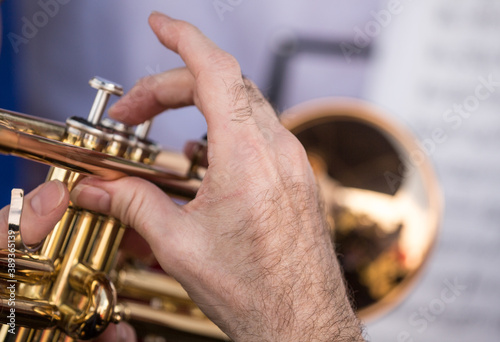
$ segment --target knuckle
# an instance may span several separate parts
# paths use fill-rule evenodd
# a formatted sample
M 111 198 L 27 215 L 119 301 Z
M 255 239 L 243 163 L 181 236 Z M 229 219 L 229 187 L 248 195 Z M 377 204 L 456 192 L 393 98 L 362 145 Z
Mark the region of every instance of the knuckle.
M 250 79 L 245 76 L 243 76 L 243 81 L 244 83 L 246 88 L 250 90 L 251 89 L 257 88 L 256 84 Z
M 284 133 L 281 138 L 282 142 L 281 146 L 282 145 L 285 150 L 286 154 L 292 158 L 301 161 L 307 161 L 307 155 L 306 151 L 304 147 L 300 142 L 297 137 L 296 137 L 290 132 L 284 129 Z
M 261 106 L 267 103 L 266 99 L 264 97 L 260 91 L 257 85 L 251 80 L 243 76 L 243 80 L 246 91 L 248 95 L 249 102 L 253 105 Z
M 138 80 L 133 88 L 129 93 L 128 95 L 128 99 L 132 102 L 141 100 L 148 96 L 150 96 L 152 87 L 151 84 L 151 76 L 147 76 Z
M 297 140 L 296 140 L 294 144 L 290 144 L 289 149 L 290 156 L 294 159 L 302 161 L 307 161 L 307 154 L 302 144 Z
M 149 83 L 148 80 L 151 76 L 147 75 L 149 76 L 142 77 L 136 82 L 135 87 L 140 88 L 144 87 Z
M 241 77 L 241 71 L 240 66 L 238 62 L 235 57 L 228 53 L 222 50 L 217 49 L 217 50 L 213 52 L 208 56 L 207 61 L 214 69 L 219 70 L 223 70 L 228 73 L 237 75 Z
M 196 27 L 189 23 L 183 20 L 179 20 L 177 19 L 171 23 L 170 29 L 172 29 L 180 34 L 186 33 L 186 32 L 190 33 L 192 32 L 197 33 L 201 33 L 200 32 Z
M 287 139 L 284 143 L 280 144 L 282 146 L 281 153 L 281 161 L 284 165 L 288 165 L 285 169 L 291 174 L 303 174 L 305 170 L 309 170 L 310 165 L 307 153 L 304 148 L 302 144 L 292 135 L 289 140 Z
M 136 83 L 135 88 L 144 91 L 148 92 L 154 89 L 156 84 L 157 84 L 156 75 L 149 75 L 139 79 Z
M 142 228 L 141 218 L 147 207 L 147 199 L 146 192 L 141 190 L 142 182 L 140 179 L 130 177 L 132 178 L 127 178 L 124 184 L 118 184 L 119 187 L 123 189 L 128 189 L 126 196 L 119 195 L 119 200 L 115 202 L 116 206 L 113 212 L 116 212 L 123 223 L 139 229 Z

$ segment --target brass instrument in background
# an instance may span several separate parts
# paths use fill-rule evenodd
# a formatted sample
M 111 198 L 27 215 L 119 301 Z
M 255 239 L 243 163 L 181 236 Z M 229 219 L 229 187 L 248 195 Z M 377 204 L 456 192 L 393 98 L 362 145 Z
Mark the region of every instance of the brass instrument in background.
M 418 145 L 407 132 L 377 113 L 375 109 L 359 101 L 331 99 L 302 105 L 284 114 L 281 120 L 305 146 L 325 199 L 327 213 L 332 227 L 332 236 L 359 314 L 363 318 L 382 312 L 397 303 L 415 280 L 434 242 L 440 215 L 440 195 L 432 169 Z M 2 299 L 0 306 L 0 341 L 67 341 L 95 338 L 110 324 L 125 320 L 134 325 L 140 337 L 151 334 L 184 341 L 219 341 L 228 339 L 196 306 L 177 282 L 163 273 L 143 267 L 125 258 L 116 258 L 120 253 L 119 246 L 126 228 L 115 219 L 70 205 L 62 219 L 36 252 L 21 247 L 15 252 L 16 270 L 15 335 L 8 332 L 9 327 L 9 250 L 0 250 L 0 271 Z M 185 200 L 193 199 L 202 180 L 205 169 L 194 159 L 164 151 L 146 138 L 150 123 L 139 125 L 134 132 L 122 124 L 101 120 L 110 94 L 122 95 L 121 86 L 96 77 L 89 82 L 98 92 L 87 120 L 73 117 L 67 120 L 66 125 L 0 109 L 0 151 L 52 165 L 47 180 L 59 179 L 71 190 L 82 177 L 89 175 L 113 180 L 128 175 L 142 177 L 154 183 L 171 196 Z

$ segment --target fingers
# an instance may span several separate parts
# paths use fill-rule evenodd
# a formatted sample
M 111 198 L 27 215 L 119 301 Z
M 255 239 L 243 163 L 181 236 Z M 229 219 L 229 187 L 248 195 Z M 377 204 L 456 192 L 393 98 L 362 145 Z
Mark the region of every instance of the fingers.
M 172 19 L 160 13 L 153 13 L 149 18 L 150 25 L 162 44 L 171 50 L 179 54 L 186 64 L 187 69 L 196 83 L 196 88 L 192 83 L 190 88 L 192 95 L 191 101 L 180 101 L 186 103 L 195 103 L 210 122 L 213 115 L 207 115 L 207 113 L 220 114 L 228 113 L 226 107 L 230 104 L 226 92 L 228 87 L 239 84 L 243 85 L 241 71 L 237 62 L 232 56 L 221 50 L 195 27 L 185 22 Z M 136 123 L 140 119 L 130 118 L 133 114 L 124 110 L 118 112 L 119 102 L 110 113 L 115 119 L 129 123 Z M 179 87 L 189 87 L 189 82 L 180 82 Z M 160 109 L 156 105 L 153 111 L 148 112 L 148 116 Z M 175 103 L 173 107 L 179 107 Z M 211 122 L 207 123 L 212 126 Z
M 169 49 L 179 54 L 192 74 L 197 80 L 204 72 L 217 73 L 221 73 L 231 75 L 236 79 L 241 80 L 241 71 L 238 63 L 235 58 L 219 48 L 196 27 L 184 21 L 173 19 L 161 13 L 153 12 L 149 19 L 149 23 L 154 32 L 162 44 Z
M 188 23 L 170 18 L 160 13 L 153 13 L 150 17 L 150 24 L 154 32 L 166 47 L 179 54 L 186 64 L 187 68 L 176 69 L 162 74 L 145 78 L 134 87 L 131 92 L 110 109 L 110 115 L 114 118 L 129 124 L 140 123 L 166 109 L 195 104 L 206 117 L 208 128 L 209 143 L 220 142 L 216 145 L 234 146 L 235 139 L 243 139 L 242 134 L 253 133 L 267 120 L 277 121 L 274 111 L 265 100 L 262 95 L 252 83 L 242 77 L 240 66 L 233 56 L 220 49 L 196 28 Z M 211 153 L 217 153 L 217 147 L 211 147 Z
M 247 86 L 242 77 L 240 66 L 235 58 L 218 47 L 195 27 L 189 23 L 173 19 L 160 13 L 153 13 L 149 19 L 151 27 L 163 45 L 180 55 L 196 82 L 196 88 L 194 92 L 194 102 L 206 117 L 209 137 L 217 133 L 226 134 L 231 134 L 228 129 L 235 130 L 234 123 L 251 119 L 253 112 L 251 104 L 251 97 L 248 93 Z
M 87 178 L 81 181 L 73 190 L 71 194 L 71 199 L 74 204 L 92 210 L 115 217 L 125 224 L 132 227 L 145 238 L 156 255 L 158 249 L 165 249 L 165 245 L 161 246 L 161 242 L 168 243 L 174 239 L 175 230 L 167 231 L 163 229 L 166 223 L 170 223 L 172 227 L 176 226 L 176 222 L 182 214 L 182 209 L 158 188 L 145 180 L 130 177 L 126 177 L 115 181 L 103 181 Z
M 177 68 L 160 74 L 147 76 L 139 81 L 131 90 L 109 109 L 108 113 L 111 117 L 119 120 L 127 124 L 134 125 L 141 123 L 149 119 L 167 109 L 177 108 L 194 104 L 193 100 L 194 78 L 187 68 Z
M 195 239 L 192 229 L 194 225 L 181 207 L 175 203 L 164 193 L 154 185 L 142 179 L 130 177 L 126 177 L 115 181 L 104 181 L 88 178 L 84 179 L 72 190 L 70 198 L 75 205 L 115 217 L 125 224 L 132 227 L 146 240 L 156 258 L 166 272 L 175 277 L 182 277 L 185 270 L 183 263 L 187 249 L 185 244 L 193 244 Z M 196 231 L 201 234 L 201 229 Z M 142 248 L 139 243 L 138 248 Z
M 34 190 L 25 196 L 21 222 L 21 231 L 23 242 L 27 245 L 34 245 L 42 241 L 60 219 L 64 213 L 68 205 L 69 199 L 69 194 L 67 189 L 60 181 L 50 181 L 39 186 Z M 7 245 L 7 238 L 9 206 L 5 206 L 0 212 L 0 246 L 3 247 Z

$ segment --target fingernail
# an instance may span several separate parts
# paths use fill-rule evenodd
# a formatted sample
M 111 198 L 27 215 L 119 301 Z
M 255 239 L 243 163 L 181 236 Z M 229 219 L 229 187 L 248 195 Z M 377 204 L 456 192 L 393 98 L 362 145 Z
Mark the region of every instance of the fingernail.
M 103 213 L 109 212 L 111 205 L 111 198 L 109 194 L 103 189 L 88 185 L 83 184 L 79 184 L 71 191 L 70 198 L 72 202 L 81 207 Z
M 48 214 L 53 210 L 60 205 L 64 197 L 65 192 L 64 185 L 59 181 L 55 180 L 46 183 L 41 186 L 30 202 L 32 208 L 35 213 L 39 216 L 44 216 Z

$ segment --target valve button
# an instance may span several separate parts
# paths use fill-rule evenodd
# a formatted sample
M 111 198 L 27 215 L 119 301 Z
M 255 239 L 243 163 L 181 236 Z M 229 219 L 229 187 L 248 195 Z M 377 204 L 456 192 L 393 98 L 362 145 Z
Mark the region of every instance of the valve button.
M 103 90 L 110 93 L 114 95 L 121 96 L 123 95 L 123 88 L 122 86 L 118 84 L 97 76 L 92 78 L 89 82 L 90 86 L 94 88 L 99 90 Z

